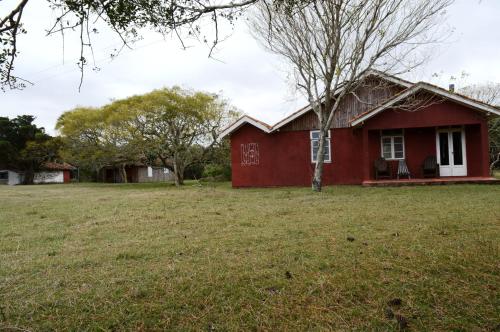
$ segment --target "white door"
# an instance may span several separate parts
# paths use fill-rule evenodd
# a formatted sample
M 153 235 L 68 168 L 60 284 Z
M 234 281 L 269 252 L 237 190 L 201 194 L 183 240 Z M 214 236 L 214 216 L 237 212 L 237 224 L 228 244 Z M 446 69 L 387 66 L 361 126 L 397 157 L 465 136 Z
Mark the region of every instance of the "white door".
M 465 139 L 465 131 L 461 128 L 455 128 L 453 129 L 443 129 L 437 130 L 436 139 L 437 160 L 440 167 L 440 176 L 467 176 Z

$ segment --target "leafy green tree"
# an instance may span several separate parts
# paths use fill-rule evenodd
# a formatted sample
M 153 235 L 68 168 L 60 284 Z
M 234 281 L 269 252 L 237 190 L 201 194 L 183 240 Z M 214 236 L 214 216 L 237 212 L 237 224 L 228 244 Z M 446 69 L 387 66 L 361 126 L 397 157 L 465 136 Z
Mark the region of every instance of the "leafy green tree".
M 60 132 L 65 142 L 64 157 L 81 167 L 91 168 L 96 172 L 106 165 L 112 165 L 122 170 L 122 176 L 125 180 L 125 164 L 141 161 L 151 164 L 157 160 L 174 173 L 176 185 L 182 185 L 184 180 L 184 172 L 186 168 L 198 163 L 206 164 L 212 150 L 220 143 L 218 137 L 221 129 L 239 114 L 219 96 L 200 92 L 195 92 L 176 87 L 156 90 L 149 93 L 115 101 L 101 108 L 79 108 L 65 113 L 59 118 L 56 127 Z
M 4 117 L 0 117 L 0 168 L 12 168 L 24 172 L 24 184 L 33 184 L 34 173 L 39 170 L 44 162 L 57 159 L 61 143 L 59 139 L 46 134 L 44 128 L 37 127 L 33 122 L 36 119 L 30 115 L 24 115 L 11 119 Z
M 81 107 L 67 112 L 63 113 L 57 121 L 56 128 L 60 131 L 64 146 L 62 153 L 65 159 L 80 167 L 93 173 L 96 178 L 99 170 L 106 166 L 111 166 L 119 168 L 124 182 L 126 182 L 127 178 L 125 170 L 126 165 L 140 160 L 142 156 L 134 144 L 134 140 L 127 125 L 130 115 L 124 110 L 118 110 L 112 107 L 94 108 L 87 108 Z
M 225 139 L 212 149 L 207 159 L 207 162 L 204 168 L 203 173 L 203 178 L 209 178 L 215 180 L 225 180 L 223 181 L 231 180 L 231 162 L 230 141 L 227 139 Z
M 104 124 L 100 109 L 96 108 L 84 108 L 82 107 L 63 113 L 59 118 L 56 124 L 56 128 L 60 133 L 64 143 L 61 155 L 67 160 L 73 164 L 77 165 L 83 170 L 89 170 L 95 177 L 100 168 L 108 163 L 108 157 L 102 146 L 101 141 L 102 134 L 104 130 Z
M 218 137 L 222 128 L 237 117 L 239 113 L 229 106 L 227 102 L 217 95 L 181 89 L 177 87 L 156 90 L 144 95 L 132 97 L 112 103 L 107 108 L 116 110 L 120 113 L 127 113 L 127 120 L 124 125 L 130 133 L 130 137 L 135 139 L 135 146 L 140 146 L 144 155 L 154 156 L 160 160 L 165 167 L 173 171 L 176 185 L 182 185 L 184 181 L 184 172 L 186 168 L 197 163 L 205 163 L 211 151 L 219 144 Z
M 20 164 L 24 172 L 24 184 L 33 184 L 33 181 L 35 172 L 39 171 L 44 162 L 51 161 L 56 161 L 58 158 L 62 143 L 59 137 L 51 137 L 47 135 L 38 135 L 35 139 L 27 142 L 26 146 L 20 153 Z
M 15 128 L 13 124 L 9 118 L 5 117 L 0 117 L 0 168 L 8 168 L 12 163 L 15 157 L 17 148 L 14 141 L 17 136 L 15 132 Z

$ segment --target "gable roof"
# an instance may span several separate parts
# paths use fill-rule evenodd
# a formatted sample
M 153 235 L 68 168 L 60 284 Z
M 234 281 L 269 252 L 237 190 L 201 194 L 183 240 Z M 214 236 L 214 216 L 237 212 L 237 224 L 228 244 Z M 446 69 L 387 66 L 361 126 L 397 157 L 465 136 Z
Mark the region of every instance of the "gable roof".
M 379 71 L 371 70 L 365 73 L 361 79 L 365 79 L 371 76 L 374 76 L 405 88 L 404 90 L 394 96 L 383 104 L 357 116 L 349 121 L 349 125 L 352 127 L 356 126 L 385 110 L 391 107 L 403 99 L 421 91 L 427 91 L 441 96 L 445 98 L 467 106 L 477 110 L 494 114 L 500 116 L 500 108 L 492 106 L 483 102 L 461 95 L 455 92 L 451 92 L 437 86 L 424 82 L 413 83 Z M 272 133 L 312 110 L 309 104 L 276 123 L 275 125 L 271 126 L 248 115 L 244 115 L 232 124 L 225 128 L 219 136 L 220 139 L 230 134 L 246 124 L 250 124 L 266 133 Z M 340 89 L 335 93 L 338 93 L 342 90 Z
M 267 133 L 273 132 L 277 130 L 296 119 L 312 110 L 310 105 L 306 105 L 297 111 L 286 117 L 275 124 L 276 125 L 271 126 L 265 123 L 247 115 L 242 116 L 232 124 L 225 128 L 219 136 L 219 140 L 220 139 L 230 134 L 238 129 L 242 126 L 246 124 L 250 124 Z M 405 88 L 411 87 L 413 83 L 385 73 L 379 71 L 373 70 L 369 70 L 361 77 L 364 79 L 370 76 L 373 76 L 381 78 L 394 84 L 399 85 Z M 335 93 L 338 93 L 342 90 L 340 89 Z
M 368 70 L 363 76 L 362 74 L 361 81 L 371 76 L 374 76 L 382 79 L 394 84 L 407 88 L 411 87 L 414 83 L 399 78 L 376 70 Z M 288 116 L 277 123 L 272 127 L 272 131 L 278 130 L 280 128 L 291 122 L 301 116 L 312 110 L 311 106 L 306 104 L 306 106 Z M 335 94 L 339 93 L 343 89 L 339 89 Z
M 251 117 L 247 115 L 244 115 L 223 130 L 222 132 L 219 136 L 219 138 L 222 138 L 226 136 L 240 128 L 242 126 L 248 123 L 267 133 L 271 132 L 272 127 L 269 125 L 263 122 Z
M 77 168 L 70 164 L 65 162 L 61 163 L 53 162 L 46 162 L 41 165 L 41 167 L 45 170 L 55 170 L 53 171 L 60 170 L 76 170 Z
M 500 115 L 500 109 L 480 101 L 452 92 L 431 84 L 423 82 L 418 83 L 396 95 L 391 99 L 381 105 L 374 108 L 350 120 L 349 122 L 352 127 L 356 126 L 398 103 L 400 101 L 421 91 L 427 91 L 458 103 L 475 109 L 481 111 L 491 113 L 496 115 Z

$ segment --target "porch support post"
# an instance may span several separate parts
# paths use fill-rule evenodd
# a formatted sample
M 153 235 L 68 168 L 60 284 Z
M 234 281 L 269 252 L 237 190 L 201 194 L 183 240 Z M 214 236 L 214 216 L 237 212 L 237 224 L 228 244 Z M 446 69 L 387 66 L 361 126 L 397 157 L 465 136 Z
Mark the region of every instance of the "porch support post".
M 366 127 L 362 127 L 362 141 L 363 145 L 362 154 L 363 176 L 363 181 L 371 180 L 370 179 L 370 171 L 369 150 L 369 139 L 368 130 Z
M 482 164 L 481 173 L 482 176 L 490 176 L 490 172 L 489 168 L 490 162 L 489 147 L 489 143 L 488 124 L 486 119 L 485 121 L 481 122 L 480 128 L 481 144 L 481 152 L 482 157 L 481 164 Z

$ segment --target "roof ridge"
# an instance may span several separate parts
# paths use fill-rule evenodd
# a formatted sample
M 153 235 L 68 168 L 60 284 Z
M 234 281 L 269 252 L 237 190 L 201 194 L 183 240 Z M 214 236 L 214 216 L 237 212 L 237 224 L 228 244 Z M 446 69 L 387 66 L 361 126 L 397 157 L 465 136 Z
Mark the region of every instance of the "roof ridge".
M 404 87 L 404 89 L 393 95 L 383 103 L 376 106 L 371 109 L 360 114 L 349 120 L 348 123 L 352 125 L 355 122 L 383 106 L 389 104 L 402 95 L 409 92 L 413 89 L 418 90 L 422 88 L 430 90 L 438 90 L 429 92 L 436 93 L 451 94 L 457 98 L 464 99 L 463 103 L 475 103 L 477 107 L 487 111 L 488 109 L 492 113 L 500 115 L 500 106 L 494 106 L 484 102 L 459 93 L 449 91 L 441 87 L 425 81 L 412 82 L 384 72 L 374 69 L 370 69 L 364 73 L 360 79 L 365 79 L 369 76 L 373 75 L 378 76 L 394 84 Z M 301 116 L 312 110 L 309 103 L 296 111 L 285 117 L 274 124 L 270 125 L 249 115 L 245 114 L 224 129 L 220 137 L 223 137 L 240 127 L 244 123 L 241 121 L 246 120 L 251 124 L 268 133 L 275 131 Z
M 415 83 L 402 79 L 394 75 L 388 74 L 378 70 L 374 69 L 370 69 L 363 74 L 359 79 L 361 81 L 365 79 L 369 76 L 373 75 L 381 77 L 392 83 L 400 85 L 409 88 L 416 84 Z M 298 117 L 308 112 L 311 105 L 309 104 L 294 112 L 289 115 L 272 126 L 272 131 L 280 128 L 293 120 Z
M 241 117 L 245 117 L 245 116 L 265 126 L 269 128 L 270 130 L 273 126 L 270 125 L 265 122 L 264 122 L 253 117 L 248 115 L 245 115 Z
M 455 92 L 452 92 L 434 84 L 423 81 L 419 81 L 412 86 L 396 94 L 389 99 L 383 103 L 367 111 L 360 114 L 349 121 L 349 125 L 350 124 L 355 126 L 359 120 L 373 113 L 378 109 L 381 111 L 385 110 L 388 107 L 403 95 L 408 93 L 412 94 L 427 86 L 429 92 L 437 94 L 441 93 L 450 95 L 465 99 L 470 102 L 481 105 L 486 108 L 495 109 L 489 111 L 495 114 L 500 115 L 500 108 L 478 100 L 463 95 Z M 430 89 L 438 90 L 438 92 L 433 91 Z M 444 98 L 450 98 L 445 95 Z M 473 105 L 469 105 L 470 107 L 474 107 Z M 454 102 L 460 102 L 456 100 Z

